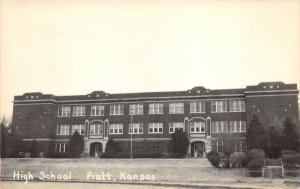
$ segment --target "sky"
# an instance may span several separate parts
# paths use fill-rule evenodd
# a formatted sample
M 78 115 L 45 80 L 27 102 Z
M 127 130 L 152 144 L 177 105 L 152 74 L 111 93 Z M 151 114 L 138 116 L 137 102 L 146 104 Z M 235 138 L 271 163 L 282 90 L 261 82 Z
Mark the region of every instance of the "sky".
M 0 29 L 0 69 L 0 116 L 12 117 L 13 103 L 13 97 L 28 92 L 41 92 L 45 94 L 64 95 L 76 95 L 87 94 L 93 91 L 100 90 L 111 93 L 188 90 L 195 86 L 203 86 L 210 89 L 243 88 L 249 85 L 254 85 L 264 81 L 282 81 L 286 83 L 300 83 L 300 0 L 266 0 L 262 1 L 248 0 L 224 0 L 150 1 L 125 0 L 121 1 L 90 0 L 45 1 L 1 0 Z

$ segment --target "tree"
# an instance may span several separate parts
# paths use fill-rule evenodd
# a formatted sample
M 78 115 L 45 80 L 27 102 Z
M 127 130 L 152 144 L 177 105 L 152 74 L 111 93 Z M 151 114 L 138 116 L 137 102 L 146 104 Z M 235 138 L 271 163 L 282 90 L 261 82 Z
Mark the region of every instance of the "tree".
M 175 157 L 184 157 L 186 154 L 188 149 L 189 143 L 189 141 L 186 133 L 181 129 L 177 129 L 172 135 L 171 144 L 172 148 L 172 152 Z
M 6 127 L 7 123 L 5 118 L 4 117 L 1 121 L 0 125 L 1 127 L 1 157 L 6 157 L 6 148 L 7 144 L 6 143 L 9 136 L 8 128 L 7 125 Z
M 38 150 L 38 145 L 36 141 L 37 140 L 33 140 L 31 144 L 30 151 L 29 151 L 32 158 L 34 158 L 38 157 L 39 149 Z
M 281 153 L 281 144 L 280 146 L 281 141 L 281 137 L 277 130 L 272 126 L 271 127 L 269 133 L 269 139 L 267 148 L 266 153 L 269 158 L 276 158 L 280 157 Z
M 84 143 L 83 138 L 84 137 L 80 135 L 77 130 L 76 130 L 72 136 L 71 137 L 69 144 L 69 153 L 70 151 L 73 155 L 71 156 L 78 157 L 79 157 L 81 152 L 83 151 Z
M 261 124 L 257 116 L 254 114 L 247 130 L 246 135 L 247 148 L 250 149 L 266 149 L 267 135 L 264 128 Z
M 22 151 L 24 150 L 23 145 L 23 143 L 19 135 L 16 134 L 18 133 L 12 132 L 12 124 L 11 122 L 6 120 L 4 116 L 1 120 L 0 124 L 1 128 L 1 157 L 18 157 L 18 152 Z
M 299 151 L 298 132 L 297 133 L 295 124 L 293 124 L 291 120 L 287 117 L 284 122 L 284 127 L 282 135 L 282 139 L 281 146 L 283 150 L 288 150 Z
M 110 158 L 116 157 L 119 152 L 120 150 L 121 152 L 121 149 L 118 144 L 114 142 L 112 138 L 108 140 L 106 144 L 105 153 L 105 157 Z

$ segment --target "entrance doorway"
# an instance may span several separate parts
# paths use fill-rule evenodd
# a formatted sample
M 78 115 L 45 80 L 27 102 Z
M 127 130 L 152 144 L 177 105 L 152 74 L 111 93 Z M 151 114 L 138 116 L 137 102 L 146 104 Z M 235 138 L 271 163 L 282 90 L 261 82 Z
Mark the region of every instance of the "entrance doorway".
M 193 142 L 191 145 L 191 157 L 204 157 L 205 155 L 205 143 L 201 141 L 196 141 L 198 142 Z
M 93 142 L 95 143 L 91 143 L 90 146 L 90 157 L 99 157 L 102 152 L 102 144 L 97 142 Z

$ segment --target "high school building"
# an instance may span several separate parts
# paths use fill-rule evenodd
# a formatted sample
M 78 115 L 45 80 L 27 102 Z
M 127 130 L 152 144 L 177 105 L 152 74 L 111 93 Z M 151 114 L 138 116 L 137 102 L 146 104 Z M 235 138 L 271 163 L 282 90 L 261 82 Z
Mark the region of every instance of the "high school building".
M 131 150 L 131 140 L 133 154 L 145 153 L 154 154 L 164 154 L 170 152 L 170 142 L 172 133 L 177 129 L 182 129 L 187 132 L 189 141 L 188 156 L 193 157 L 201 157 L 211 150 L 222 151 L 225 140 L 229 138 L 233 141 L 232 148 L 238 152 L 246 150 L 245 135 L 249 123 L 253 114 L 258 116 L 263 126 L 267 128 L 273 126 L 281 128 L 284 120 L 288 116 L 299 127 L 298 100 L 298 90 L 296 84 L 286 84 L 282 82 L 264 82 L 256 85 L 238 89 L 211 90 L 201 86 L 183 91 L 111 94 L 101 91 L 95 91 L 86 95 L 62 96 L 55 96 L 50 94 L 34 93 L 28 93 L 14 98 L 13 121 L 13 127 L 18 131 L 25 143 L 29 145 L 35 139 L 41 147 L 40 151 L 47 153 L 49 141 L 55 142 L 55 151 L 60 152 L 68 152 L 68 140 L 76 130 L 84 137 L 84 153 L 88 156 L 96 157 L 105 150 L 107 141 L 111 138 L 121 146 L 120 153 L 128 154 Z

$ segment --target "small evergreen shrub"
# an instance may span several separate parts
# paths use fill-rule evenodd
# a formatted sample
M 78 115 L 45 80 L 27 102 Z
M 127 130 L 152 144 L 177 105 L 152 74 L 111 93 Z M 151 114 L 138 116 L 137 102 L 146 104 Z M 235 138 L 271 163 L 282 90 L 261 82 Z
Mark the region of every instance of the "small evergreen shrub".
M 246 155 L 246 153 L 242 152 L 236 152 L 230 155 L 230 160 L 232 167 L 243 167 L 245 166 L 245 162 L 247 158 Z
M 218 152 L 214 151 L 212 151 L 207 154 L 207 158 L 211 164 L 215 167 L 219 167 L 219 165 L 221 158 Z

